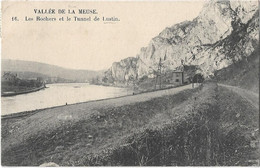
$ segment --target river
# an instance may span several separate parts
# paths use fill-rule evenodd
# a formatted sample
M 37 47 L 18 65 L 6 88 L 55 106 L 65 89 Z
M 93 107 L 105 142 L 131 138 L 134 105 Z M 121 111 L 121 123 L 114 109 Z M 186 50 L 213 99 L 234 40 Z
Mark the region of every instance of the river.
M 20 112 L 33 110 L 62 105 L 83 102 L 94 100 L 98 100 L 102 99 L 111 98 L 127 95 L 132 93 L 131 90 L 124 88 L 111 87 L 107 86 L 90 85 L 86 83 L 65 83 L 61 84 L 50 84 L 46 85 L 48 88 L 36 92 L 25 94 L 8 97 L 1 97 L 1 115 L 3 115 Z

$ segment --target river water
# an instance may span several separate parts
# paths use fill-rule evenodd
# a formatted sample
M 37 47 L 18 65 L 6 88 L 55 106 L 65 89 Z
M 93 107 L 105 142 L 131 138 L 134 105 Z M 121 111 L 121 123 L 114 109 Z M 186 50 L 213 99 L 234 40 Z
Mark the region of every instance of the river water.
M 93 100 L 97 100 L 122 96 L 127 95 L 132 93 L 131 90 L 124 88 L 119 88 L 106 86 L 90 85 L 86 83 L 66 83 L 62 84 L 50 84 L 46 85 L 48 88 L 35 92 L 31 93 L 8 97 L 1 97 L 1 115 L 3 115 L 20 112 L 27 111 L 44 108 L 63 105 L 76 103 L 89 101 Z

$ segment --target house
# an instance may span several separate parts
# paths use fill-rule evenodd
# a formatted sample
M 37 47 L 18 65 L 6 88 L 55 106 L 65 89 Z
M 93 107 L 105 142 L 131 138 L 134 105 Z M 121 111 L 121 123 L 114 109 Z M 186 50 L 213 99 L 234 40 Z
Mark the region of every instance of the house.
M 179 71 L 175 70 L 176 71 L 167 72 L 166 75 L 164 83 L 167 85 L 175 85 L 173 86 L 183 85 L 185 82 L 185 76 L 183 71 Z
M 167 72 L 166 75 L 166 84 L 177 86 L 179 85 L 183 85 L 186 82 L 187 78 L 186 80 L 185 75 L 184 66 L 182 65 L 178 67 L 175 70 Z
M 172 72 L 172 83 L 175 85 L 180 85 L 184 84 L 184 72 L 182 71 L 176 71 Z

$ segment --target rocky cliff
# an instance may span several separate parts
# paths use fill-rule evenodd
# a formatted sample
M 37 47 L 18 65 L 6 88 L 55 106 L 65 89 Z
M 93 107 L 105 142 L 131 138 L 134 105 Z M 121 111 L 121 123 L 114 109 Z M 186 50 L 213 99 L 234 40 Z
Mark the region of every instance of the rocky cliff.
M 112 82 L 119 83 L 125 83 L 126 81 L 130 81 L 134 79 L 137 79 L 137 64 L 138 58 L 133 57 L 129 57 L 129 58 L 124 59 L 119 62 L 114 62 L 109 70 L 105 72 L 105 81 L 103 82 L 114 83 Z
M 212 0 L 206 2 L 198 17 L 191 21 L 186 21 L 166 28 L 157 36 L 152 39 L 147 47 L 141 48 L 140 53 L 135 57 L 127 58 L 119 62 L 113 63 L 112 67 L 105 73 L 106 78 L 111 82 L 126 82 L 133 78 L 138 79 L 151 74 L 157 69 L 159 60 L 162 59 L 163 71 L 173 70 L 182 65 L 183 64 L 187 66 L 198 66 L 197 72 L 202 74 L 206 77 L 214 75 L 214 71 L 227 67 L 235 62 L 251 55 L 251 53 L 259 46 L 259 30 L 259 18 L 258 1 L 220 1 Z

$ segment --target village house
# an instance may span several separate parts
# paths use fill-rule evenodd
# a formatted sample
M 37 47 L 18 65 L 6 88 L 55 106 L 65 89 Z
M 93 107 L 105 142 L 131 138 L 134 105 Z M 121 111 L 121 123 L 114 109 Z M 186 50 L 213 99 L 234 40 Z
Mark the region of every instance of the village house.
M 168 84 L 175 85 L 173 86 L 183 85 L 185 83 L 184 72 L 182 71 L 170 71 L 172 72 L 168 72 L 166 75 L 165 83 Z
M 184 67 L 183 65 L 177 68 L 173 71 L 169 72 L 166 77 L 166 82 L 170 84 L 172 84 L 176 86 L 179 85 L 183 85 L 185 82 Z
M 172 83 L 175 85 L 180 85 L 184 84 L 184 72 L 182 71 L 176 71 L 172 72 Z

